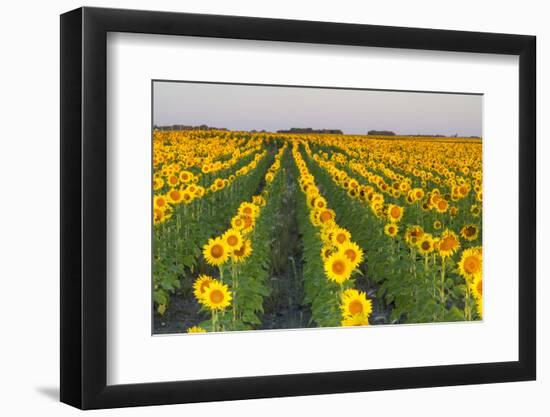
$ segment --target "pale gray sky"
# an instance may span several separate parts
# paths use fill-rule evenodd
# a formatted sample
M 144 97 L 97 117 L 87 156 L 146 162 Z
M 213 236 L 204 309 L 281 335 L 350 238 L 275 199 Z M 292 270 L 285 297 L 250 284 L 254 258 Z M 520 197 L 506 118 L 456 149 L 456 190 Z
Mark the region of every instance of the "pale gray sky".
M 157 125 L 170 125 L 174 124 L 195 125 L 203 124 L 235 130 L 262 130 L 273 131 L 295 127 L 310 127 L 316 129 L 340 129 L 347 134 L 364 134 L 369 130 L 391 130 L 399 134 L 436 134 L 469 136 L 482 134 L 482 95 L 420 93 L 337 89 L 282 87 L 156 81 L 154 85 L 154 99 L 153 122 Z

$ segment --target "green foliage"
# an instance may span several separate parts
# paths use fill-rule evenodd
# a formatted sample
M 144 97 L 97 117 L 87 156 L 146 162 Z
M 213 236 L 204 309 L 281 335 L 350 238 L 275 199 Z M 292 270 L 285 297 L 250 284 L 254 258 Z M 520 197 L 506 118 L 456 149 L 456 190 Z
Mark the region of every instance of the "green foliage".
M 456 267 L 452 259 L 445 265 L 443 282 L 441 281 L 442 269 L 440 258 L 429 255 L 427 269 L 425 258 L 411 250 L 407 244 L 399 237 L 395 239 L 388 237 L 383 232 L 385 221 L 375 216 L 368 206 L 348 196 L 347 192 L 336 184 L 328 173 L 304 154 L 308 166 L 331 207 L 336 211 L 338 224 L 348 229 L 357 243 L 363 248 L 366 261 L 368 277 L 378 285 L 377 295 L 380 301 L 383 299 L 390 314 L 389 323 L 418 323 L 440 321 L 464 320 L 464 299 L 465 287 L 456 284 L 464 282 L 456 272 Z M 419 207 L 413 208 L 407 206 L 406 210 L 411 224 L 423 224 L 421 216 L 424 212 Z
M 339 308 L 339 287 L 334 283 L 328 280 L 325 275 L 321 253 L 322 243 L 317 230 L 310 222 L 306 198 L 304 194 L 299 191 L 298 196 L 297 207 L 298 225 L 302 240 L 303 247 L 302 251 L 303 255 L 303 276 L 305 296 L 304 303 L 311 304 L 312 319 L 319 327 L 332 327 L 339 326 L 341 321 L 341 314 Z M 293 174 L 296 177 L 298 173 L 295 167 Z
M 273 162 L 273 152 L 269 152 L 249 174 L 237 177 L 233 183 L 222 190 L 194 200 L 189 204 L 179 204 L 174 207 L 172 218 L 162 224 L 155 226 L 153 252 L 153 277 L 155 289 L 160 288 L 168 306 L 170 296 L 179 286 L 184 270 L 195 271 L 198 266 L 202 268 L 206 267 L 197 263 L 201 256 L 202 246 L 207 243 L 208 239 L 221 233 L 228 227 L 228 223 L 242 201 L 250 199 L 258 188 L 268 167 Z M 233 168 L 238 169 L 241 163 Z
M 242 323 L 253 327 L 262 324 L 258 314 L 263 313 L 263 304 L 264 298 L 269 296 L 270 290 L 268 285 L 271 254 L 271 242 L 276 238 L 273 234 L 276 225 L 273 220 L 281 208 L 282 185 L 284 181 L 283 173 L 279 172 L 268 188 L 268 194 L 266 206 L 262 208 L 251 238 L 253 252 L 239 268 L 238 287 L 234 304 Z

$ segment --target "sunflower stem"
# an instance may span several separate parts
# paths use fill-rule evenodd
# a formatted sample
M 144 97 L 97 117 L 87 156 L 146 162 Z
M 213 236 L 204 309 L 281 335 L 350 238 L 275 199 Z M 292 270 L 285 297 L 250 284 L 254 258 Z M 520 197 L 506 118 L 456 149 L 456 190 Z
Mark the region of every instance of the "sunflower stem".
M 470 292 L 467 280 L 466 282 L 465 301 L 464 314 L 465 318 L 467 321 L 471 321 L 471 317 L 470 298 Z
M 217 311 L 216 309 L 212 309 L 212 322 L 213 332 L 216 332 L 217 330 Z
M 237 289 L 238 283 L 236 275 L 236 270 L 235 265 L 232 261 L 231 272 L 232 276 L 233 298 L 232 318 L 233 324 L 233 329 L 236 330 L 237 307 Z
M 446 305 L 445 294 L 445 257 L 441 256 L 441 281 L 440 296 L 442 307 L 443 315 L 442 319 L 444 319 L 445 303 Z
M 223 265 L 219 265 L 220 280 L 223 284 L 224 283 L 223 276 Z

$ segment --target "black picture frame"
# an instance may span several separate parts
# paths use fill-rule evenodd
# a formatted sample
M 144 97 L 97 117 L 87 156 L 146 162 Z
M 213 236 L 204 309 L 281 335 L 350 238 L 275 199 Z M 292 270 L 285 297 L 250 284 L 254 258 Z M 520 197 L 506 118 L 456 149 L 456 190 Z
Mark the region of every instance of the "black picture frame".
M 304 21 L 83 7 L 61 15 L 61 305 L 61 401 L 82 409 L 89 409 L 321 394 L 532 380 L 536 378 L 536 57 L 536 38 L 531 36 Z M 519 59 L 519 361 L 506 362 L 316 373 L 107 386 L 107 284 L 107 180 L 106 41 L 108 32 L 120 32 L 311 43 L 516 55 Z

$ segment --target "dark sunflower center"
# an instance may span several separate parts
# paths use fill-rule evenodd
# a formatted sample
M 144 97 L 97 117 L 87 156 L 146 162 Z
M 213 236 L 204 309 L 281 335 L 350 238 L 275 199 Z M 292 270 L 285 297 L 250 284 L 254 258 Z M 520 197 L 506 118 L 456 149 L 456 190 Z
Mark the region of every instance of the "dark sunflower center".
M 320 216 L 320 219 L 323 223 L 327 221 L 331 220 L 332 216 L 330 212 L 328 211 L 323 211 Z
M 447 236 L 441 241 L 440 245 L 440 249 L 446 251 L 454 249 L 456 245 L 456 241 L 453 236 Z
M 215 244 L 211 249 L 211 253 L 214 258 L 220 258 L 224 253 L 224 249 L 222 245 L 218 244 Z
M 240 248 L 234 251 L 235 255 L 240 256 L 244 255 L 245 249 L 245 244 L 243 244 Z
M 396 207 L 392 207 L 390 213 L 393 219 L 394 218 L 398 218 L 400 215 L 400 209 Z
M 353 301 L 349 303 L 349 307 L 348 308 L 349 312 L 353 315 L 358 314 L 363 312 L 363 307 L 362 303 L 358 300 L 353 300 Z
M 478 258 L 477 256 L 468 256 L 464 262 L 464 268 L 468 273 L 472 274 L 480 271 L 481 267 L 481 263 Z
M 222 291 L 218 290 L 213 290 L 210 294 L 210 299 L 212 303 L 217 304 L 221 303 L 224 299 L 224 295 Z
M 340 275 L 344 273 L 346 268 L 346 267 L 345 263 L 341 260 L 336 260 L 332 265 L 332 270 L 335 274 Z
M 357 258 L 357 254 L 355 250 L 350 248 L 345 251 L 345 255 L 353 262 Z

